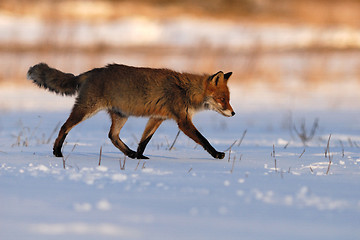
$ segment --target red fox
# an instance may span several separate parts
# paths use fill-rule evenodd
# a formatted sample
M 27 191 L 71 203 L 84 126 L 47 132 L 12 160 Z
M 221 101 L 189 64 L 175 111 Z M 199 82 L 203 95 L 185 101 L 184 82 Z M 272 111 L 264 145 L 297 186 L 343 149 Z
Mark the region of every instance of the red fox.
M 166 69 L 160 69 L 133 67 L 124 65 L 113 64 L 100 68 L 96 68 L 76 76 L 70 73 L 64 73 L 42 62 L 28 69 L 27 77 L 39 86 L 62 95 L 73 95 L 78 94 L 70 116 L 61 128 L 53 148 L 53 154 L 57 157 L 63 157 L 61 150 L 63 143 L 68 133 L 74 126 L 102 110 L 107 110 L 111 118 L 112 122 L 108 136 L 117 148 L 130 158 L 149 159 L 143 153 L 146 146 L 161 123 L 168 118 L 176 121 L 180 130 L 210 153 L 214 158 L 223 159 L 226 153 L 216 151 L 207 140 L 195 127 L 192 122 L 192 117 L 195 112 L 205 109 L 213 110 L 227 117 L 236 115 L 229 102 L 229 91 L 227 84 L 232 72 L 224 73 L 220 71 L 213 75 L 199 75 L 188 73 L 181 73 Z M 136 152 L 130 149 L 119 137 L 120 131 L 129 116 L 149 117 Z

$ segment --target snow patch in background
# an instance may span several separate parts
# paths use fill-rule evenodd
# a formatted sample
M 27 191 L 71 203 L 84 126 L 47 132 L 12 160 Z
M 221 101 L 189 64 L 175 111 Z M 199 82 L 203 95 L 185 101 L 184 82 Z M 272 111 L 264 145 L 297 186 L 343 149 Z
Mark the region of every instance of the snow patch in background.
M 248 24 L 240 22 L 222 21 L 217 21 L 209 19 L 198 19 L 186 17 L 181 17 L 165 20 L 156 20 L 138 16 L 124 18 L 119 20 L 97 23 L 81 21 L 57 23 L 52 25 L 38 19 L 26 17 L 20 18 L 1 14 L 0 19 L 0 28 L 2 33 L 0 37 L 0 44 L 15 44 L 31 46 L 43 41 L 47 31 L 52 34 L 45 42 L 66 46 L 80 47 L 105 45 L 115 47 L 146 46 L 198 47 L 204 45 L 216 48 L 223 48 L 235 50 L 243 50 L 257 48 L 265 49 L 292 48 L 304 48 L 314 46 L 341 48 L 360 48 L 360 29 L 348 27 L 330 26 L 325 28 L 303 25 L 296 26 L 284 24 L 271 25 L 267 24 Z M 56 31 L 50 31 L 56 27 Z
M 90 224 L 83 222 L 72 222 L 68 223 L 63 223 L 51 224 L 47 223 L 35 224 L 29 227 L 29 231 L 42 235 L 56 236 L 59 235 L 72 235 L 76 236 L 83 235 L 103 237 L 129 237 L 131 238 L 138 237 L 138 234 L 134 231 L 130 229 L 125 229 L 116 225 L 107 223 L 94 224 Z

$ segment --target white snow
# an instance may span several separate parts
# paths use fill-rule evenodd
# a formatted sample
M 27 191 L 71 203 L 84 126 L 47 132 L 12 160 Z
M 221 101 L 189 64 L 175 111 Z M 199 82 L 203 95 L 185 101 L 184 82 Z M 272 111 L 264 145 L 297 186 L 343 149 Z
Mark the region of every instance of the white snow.
M 205 112 L 194 116 L 194 123 L 199 129 L 218 150 L 225 150 L 248 129 L 241 145 L 234 144 L 223 160 L 216 160 L 181 133 L 172 151 L 167 150 L 178 132 L 176 124 L 171 121 L 164 122 L 152 139 L 145 152 L 150 160 L 134 160 L 126 158 L 113 146 L 107 136 L 110 125 L 110 119 L 102 112 L 75 127 L 69 134 L 63 150 L 66 161 L 63 169 L 63 159 L 52 156 L 52 144 L 56 136 L 51 134 L 59 121 L 63 123 L 68 116 L 73 98 L 54 96 L 35 87 L 18 92 L 9 88 L 0 89 L 12 97 L 10 101 L 2 100 L 0 122 L 0 239 L 240 239 L 357 239 L 360 233 L 360 149 L 359 101 L 354 101 L 356 89 L 344 96 L 341 106 L 334 107 L 328 100 L 329 93 L 302 96 L 292 95 L 298 102 L 288 101 L 276 106 L 277 99 L 272 98 L 278 94 L 286 96 L 285 92 L 273 92 L 269 94 L 260 89 L 252 89 L 246 92 L 241 86 L 231 85 L 232 104 L 237 114 L 231 118 L 225 118 L 214 112 Z M 145 126 L 146 119 L 130 118 L 121 132 L 121 137 L 132 149 L 136 149 L 136 142 Z M 308 132 L 315 118 L 319 118 L 319 127 L 313 139 L 304 145 L 290 126 L 299 126 L 305 120 Z M 332 134 L 329 146 L 331 162 L 328 174 L 329 160 L 324 154 L 330 132 Z M 18 94 L 31 96 L 22 110 Z M 101 165 L 98 167 L 100 146 L 102 148 Z M 321 99 L 310 104 L 313 99 Z
M 214 112 L 200 113 L 194 117 L 194 123 L 216 149 L 223 151 L 237 141 L 222 160 L 212 159 L 209 154 L 181 133 L 172 150 L 168 150 L 179 129 L 173 121 L 165 121 L 155 134 L 144 153 L 150 160 L 133 160 L 125 157 L 115 148 L 107 137 L 110 126 L 109 116 L 102 112 L 78 125 L 69 133 L 63 149 L 64 159 L 52 156 L 52 146 L 60 126 L 68 116 L 75 98 L 58 96 L 33 86 L 0 86 L 0 239 L 69 239 L 182 239 L 240 239 L 295 240 L 299 239 L 336 240 L 358 239 L 360 235 L 360 106 L 359 83 L 357 77 L 330 83 L 323 79 L 322 84 L 304 86 L 291 75 L 299 70 L 302 62 L 291 57 L 269 59 L 283 63 L 284 71 L 291 69 L 282 83 L 282 89 L 275 88 L 270 84 L 230 84 L 231 100 L 236 115 L 228 119 Z M 73 22 L 59 24 L 46 40 L 78 47 L 102 44 L 119 47 L 154 45 L 184 48 L 209 47 L 233 50 L 291 48 L 300 48 L 314 45 L 358 48 L 360 44 L 360 30 L 352 28 L 324 28 L 282 25 L 272 26 L 182 18 L 167 20 L 153 20 L 135 17 L 100 23 Z M 41 42 L 50 25 L 37 19 L 12 17 L 2 14 L 0 18 L 0 44 L 35 45 Z M 130 118 L 119 135 L 130 148 L 135 150 L 147 119 Z M 301 130 L 302 123 L 306 123 L 305 130 L 308 134 L 315 119 L 319 119 L 319 126 L 313 138 L 304 144 L 294 129 Z M 335 70 L 337 64 L 347 65 L 351 73 L 358 60 L 356 53 L 331 61 Z M 178 63 L 179 59 L 166 58 L 166 64 L 180 68 L 194 62 Z M 324 157 L 330 133 L 329 156 Z M 134 60 L 128 56 L 123 56 L 124 64 Z M 32 57 L 30 52 L 23 63 L 27 65 Z M 9 60 L 5 56 L 1 61 L 9 67 Z M 246 134 L 240 145 L 239 141 L 246 129 Z M 101 163 L 99 167 L 100 148 L 102 148 Z

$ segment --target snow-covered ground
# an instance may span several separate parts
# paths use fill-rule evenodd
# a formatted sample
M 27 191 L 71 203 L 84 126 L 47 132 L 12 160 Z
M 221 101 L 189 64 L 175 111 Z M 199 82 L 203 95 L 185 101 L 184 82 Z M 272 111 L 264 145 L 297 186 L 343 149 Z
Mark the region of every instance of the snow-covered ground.
M 198 128 L 218 150 L 226 150 L 236 141 L 223 160 L 212 159 L 210 155 L 181 133 L 172 150 L 168 150 L 177 133 L 177 125 L 171 121 L 165 122 L 156 133 L 145 151 L 150 160 L 134 160 L 126 158 L 113 146 L 107 136 L 111 121 L 105 113 L 101 113 L 75 127 L 69 134 L 64 147 L 65 169 L 63 159 L 52 156 L 52 147 L 58 128 L 67 118 L 73 99 L 56 96 L 41 90 L 1 88 L 0 147 L 0 239 L 216 239 L 358 239 L 360 232 L 360 128 L 359 99 L 355 88 L 324 88 L 318 92 L 306 91 L 290 92 L 258 87 L 246 91 L 243 86 L 231 85 L 232 102 L 236 115 L 231 118 L 225 118 L 214 112 L 204 112 L 195 116 L 194 123 Z M 122 139 L 134 150 L 146 123 L 146 119 L 130 118 L 121 133 Z M 303 144 L 296 132 L 310 134 L 312 125 L 318 118 L 318 126 L 312 139 Z M 99 167 L 100 148 L 102 148 L 101 163 Z M 325 155 L 330 134 L 329 149 Z M 303 122 L 307 125 L 301 130 Z

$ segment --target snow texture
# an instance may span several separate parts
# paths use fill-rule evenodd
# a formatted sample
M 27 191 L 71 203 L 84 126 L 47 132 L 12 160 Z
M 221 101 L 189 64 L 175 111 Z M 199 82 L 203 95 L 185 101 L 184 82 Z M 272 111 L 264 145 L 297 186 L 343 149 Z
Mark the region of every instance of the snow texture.
M 67 118 L 73 98 L 52 97 L 44 91 L 28 91 L 31 96 L 21 112 L 17 98 L 2 102 L 3 108 L 0 119 L 0 239 L 236 239 L 358 239 L 360 232 L 360 131 L 358 105 L 359 99 L 343 103 L 350 108 L 334 108 L 329 98 L 325 95 L 299 97 L 292 94 L 292 101 L 269 102 L 264 92 L 247 92 L 236 86 L 231 86 L 232 102 L 236 115 L 231 118 L 225 118 L 214 112 L 205 112 L 194 116 L 194 123 L 216 149 L 223 151 L 232 146 L 223 160 L 216 160 L 191 140 L 181 133 L 172 150 L 168 150 L 178 131 L 174 121 L 163 122 L 143 154 L 151 158 L 145 161 L 128 159 L 113 146 L 107 136 L 110 125 L 109 117 L 102 112 L 75 127 L 68 136 L 63 150 L 64 159 L 52 156 L 52 146 L 59 127 Z M 130 118 L 121 133 L 121 137 L 133 150 L 136 146 L 147 119 Z M 314 136 L 303 143 L 298 136 L 303 124 L 307 135 L 317 118 L 319 123 Z M 16 96 L 19 92 L 3 89 L 8 95 Z M 99 167 L 100 148 L 102 148 L 101 162 Z M 311 107 L 305 108 L 308 101 L 312 103 Z M 44 107 L 53 104 L 53 108 Z M 42 105 L 36 101 L 47 103 Z M 327 144 L 331 133 L 328 149 Z

